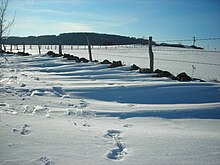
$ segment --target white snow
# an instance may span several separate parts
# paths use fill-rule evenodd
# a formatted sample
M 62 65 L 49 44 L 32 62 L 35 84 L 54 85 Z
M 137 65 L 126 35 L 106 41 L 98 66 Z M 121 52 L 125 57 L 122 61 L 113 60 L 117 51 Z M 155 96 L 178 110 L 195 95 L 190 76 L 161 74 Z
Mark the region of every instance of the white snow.
M 0 59 L 1 72 L 0 77 L 0 164 L 6 165 L 13 164 L 49 165 L 56 164 L 60 165 L 85 164 L 99 165 L 118 164 L 162 165 L 173 164 L 183 165 L 187 164 L 212 165 L 220 164 L 220 84 L 212 82 L 179 82 L 165 78 L 156 78 L 149 74 L 140 74 L 135 71 L 129 71 L 128 63 L 147 66 L 148 60 L 124 57 L 124 61 L 127 65 L 122 67 L 111 69 L 106 65 L 95 63 L 77 63 L 61 58 L 54 58 L 44 55 L 35 55 L 24 57 L 13 55 L 5 55 L 9 62 L 5 62 L 3 58 Z M 161 52 L 160 56 L 165 53 L 163 58 L 182 58 L 184 53 L 189 59 L 184 61 L 197 61 L 209 63 L 219 63 L 219 53 L 211 54 L 194 50 L 195 56 L 187 51 L 177 51 L 173 48 L 167 48 L 168 50 Z M 138 56 L 142 56 L 146 48 L 114 48 L 102 49 L 93 49 L 94 56 L 107 57 L 103 54 L 133 56 L 139 52 Z M 219 79 L 219 65 L 196 64 L 196 69 L 194 75 L 199 78 L 211 79 L 215 78 Z M 161 66 L 157 63 L 158 68 L 170 70 L 175 74 L 184 71 L 191 73 L 191 63 L 174 63 L 162 61 Z M 75 49 L 74 55 L 87 56 L 86 50 Z M 112 60 L 117 59 L 111 56 Z

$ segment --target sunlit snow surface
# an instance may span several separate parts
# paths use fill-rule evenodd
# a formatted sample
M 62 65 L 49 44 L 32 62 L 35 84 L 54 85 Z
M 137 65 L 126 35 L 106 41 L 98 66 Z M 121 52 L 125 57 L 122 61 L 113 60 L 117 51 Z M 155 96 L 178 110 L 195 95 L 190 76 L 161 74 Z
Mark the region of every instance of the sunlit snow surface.
M 177 74 L 181 72 L 186 72 L 192 76 L 207 80 L 216 80 L 214 79 L 220 80 L 220 52 L 218 51 L 199 50 L 187 48 L 176 48 L 168 47 L 154 46 L 153 48 L 155 63 L 155 68 L 158 68 L 172 72 L 173 74 Z M 135 64 L 141 67 L 149 67 L 149 51 L 146 46 L 130 45 L 121 45 L 117 46 L 93 46 L 92 49 L 93 59 L 101 61 L 105 59 L 114 60 L 122 60 L 125 64 L 130 65 Z M 63 48 L 63 53 L 67 53 L 79 56 L 88 58 L 88 51 L 86 46 L 74 46 L 65 45 Z M 46 53 L 47 51 L 52 50 L 58 54 L 58 46 L 52 45 L 54 46 L 41 46 L 41 53 Z M 26 46 L 26 51 L 34 54 L 38 54 L 38 47 L 33 45 L 31 50 L 29 46 Z M 19 46 L 20 51 L 22 51 L 23 47 Z M 17 52 L 17 49 L 12 51 Z
M 62 58 L 54 58 L 43 55 L 34 55 L 26 57 L 6 55 L 8 63 L 1 58 L 0 89 L 0 164 L 77 164 L 145 164 L 149 165 L 186 164 L 220 164 L 220 84 L 211 82 L 179 82 L 164 78 L 156 78 L 149 74 L 140 74 L 135 71 L 131 72 L 128 65 L 134 63 L 143 67 L 148 67 L 148 59 L 134 57 L 145 57 L 146 48 L 121 47 L 101 48 L 93 48 L 94 58 L 101 60 L 107 58 L 111 60 L 123 60 L 127 66 L 111 69 L 107 66 L 96 63 L 75 63 Z M 201 63 L 176 62 L 156 60 L 156 67 L 169 70 L 175 74 L 184 71 L 192 75 L 192 65 L 195 65 L 194 76 L 205 79 L 219 79 L 219 66 L 209 64 L 219 64 L 219 53 L 206 53 L 199 51 L 177 51 L 173 48 L 165 48 L 171 51 L 159 51 L 160 48 L 155 48 L 155 58 L 164 59 L 174 57 L 175 60 L 200 62 Z M 69 53 L 80 56 L 88 57 L 87 50 L 74 48 L 73 50 L 69 49 Z M 123 54 L 123 58 L 118 57 Z

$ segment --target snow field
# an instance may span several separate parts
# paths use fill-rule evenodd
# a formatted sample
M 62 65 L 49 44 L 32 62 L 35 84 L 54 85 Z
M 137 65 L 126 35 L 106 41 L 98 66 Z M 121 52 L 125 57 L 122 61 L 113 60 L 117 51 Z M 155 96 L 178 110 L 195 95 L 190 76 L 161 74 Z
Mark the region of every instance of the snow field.
M 7 56 L 9 63 L 1 61 L 0 96 L 0 164 L 68 164 L 141 164 L 157 165 L 178 164 L 220 164 L 220 132 L 218 131 L 220 114 L 219 110 L 220 104 L 220 87 L 218 83 L 207 82 L 203 83 L 195 82 L 180 83 L 166 78 L 155 78 L 150 75 L 140 74 L 136 72 L 130 72 L 128 66 L 110 69 L 105 65 L 93 63 L 76 63 L 60 58 L 54 58 L 43 55 L 35 55 L 26 57 L 12 56 Z
M 210 81 L 211 80 L 220 80 L 220 51 L 213 51 L 199 50 L 187 48 L 174 48 L 170 47 L 154 46 L 153 49 L 155 61 L 155 67 L 163 70 L 167 70 L 171 72 L 176 75 L 183 71 L 191 76 Z M 93 59 L 96 59 L 100 61 L 107 59 L 111 61 L 116 60 L 122 60 L 125 64 L 129 66 L 135 64 L 141 67 L 149 67 L 149 53 L 148 55 L 149 50 L 146 46 L 134 45 L 117 45 L 115 46 L 92 46 Z M 87 46 L 82 45 L 80 46 L 75 46 L 63 45 L 63 53 L 67 53 L 82 57 L 88 58 L 88 53 Z M 51 50 L 58 53 L 58 46 L 52 45 L 52 50 L 50 46 L 42 46 L 42 53 L 45 53 Z M 30 50 L 28 46 L 26 46 L 26 51 L 32 54 L 38 54 L 38 47 L 34 44 Z M 22 45 L 19 46 L 19 51 L 23 49 Z M 17 52 L 18 50 L 14 50 L 12 51 Z

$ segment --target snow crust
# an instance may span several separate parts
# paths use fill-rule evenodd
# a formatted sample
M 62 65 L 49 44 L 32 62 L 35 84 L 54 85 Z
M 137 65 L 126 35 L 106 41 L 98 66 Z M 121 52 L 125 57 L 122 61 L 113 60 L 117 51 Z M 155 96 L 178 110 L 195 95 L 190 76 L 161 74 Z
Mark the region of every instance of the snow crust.
M 82 164 L 134 164 L 165 165 L 170 164 L 215 165 L 220 163 L 220 84 L 211 82 L 179 82 L 164 78 L 156 78 L 149 74 L 140 74 L 135 71 L 130 72 L 128 66 L 111 69 L 104 65 L 93 63 L 75 63 L 62 58 L 54 58 L 44 55 L 35 55 L 24 57 L 13 55 L 6 55 L 9 62 L 0 59 L 1 70 L 0 77 L 0 164 L 6 165 L 11 164 L 40 164 L 49 165 L 56 164 L 61 165 Z

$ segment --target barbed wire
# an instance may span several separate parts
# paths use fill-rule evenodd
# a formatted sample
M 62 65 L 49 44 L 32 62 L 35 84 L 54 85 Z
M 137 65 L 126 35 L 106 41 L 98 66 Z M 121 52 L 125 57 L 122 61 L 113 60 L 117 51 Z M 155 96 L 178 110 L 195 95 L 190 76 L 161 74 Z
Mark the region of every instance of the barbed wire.
M 176 62 L 187 63 L 196 64 L 211 65 L 216 66 L 220 66 L 220 64 L 212 63 L 199 62 L 193 61 L 182 60 L 170 59 L 158 58 L 154 58 L 154 60 L 163 61 Z M 97 54 L 96 56 L 102 55 L 100 56 L 105 56 L 112 57 L 110 56 L 121 57 L 131 58 L 138 59 L 149 59 L 149 57 L 132 56 L 125 55 L 121 55 L 117 54 L 118 55 L 109 54 L 105 54 L 101 53 L 103 54 Z
M 169 40 L 157 40 L 154 42 L 179 42 L 190 41 L 194 41 L 194 37 L 193 39 L 183 39 L 171 40 L 173 39 Z M 198 38 L 195 38 L 196 41 L 200 41 L 211 40 L 220 40 L 220 37 L 216 37 L 218 38 L 200 38 L 202 39 Z
M 173 50 L 169 49 L 156 49 L 152 51 L 157 52 L 167 51 L 176 52 L 193 52 L 208 53 L 220 53 L 220 51 L 214 50 L 205 50 L 193 49 L 189 50 L 191 49 L 187 49 L 183 48 L 184 49 L 171 49 Z
M 181 62 L 185 63 L 198 64 L 209 65 L 220 66 L 220 64 L 211 63 L 199 62 L 191 61 L 181 60 L 177 60 L 173 59 L 175 60 L 167 59 L 155 58 L 155 60 L 167 61 L 174 62 Z

